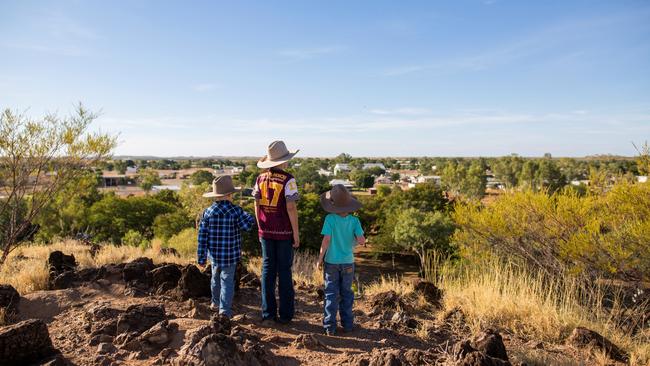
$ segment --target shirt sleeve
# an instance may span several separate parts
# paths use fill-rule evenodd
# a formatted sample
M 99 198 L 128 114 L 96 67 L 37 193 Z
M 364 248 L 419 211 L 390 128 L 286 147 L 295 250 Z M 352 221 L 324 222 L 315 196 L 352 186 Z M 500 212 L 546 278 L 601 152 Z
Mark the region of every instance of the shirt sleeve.
M 198 235 L 197 256 L 197 260 L 198 264 L 203 265 L 206 263 L 207 257 L 207 253 L 209 230 L 209 218 L 205 217 L 205 212 L 200 222 Z
M 299 198 L 299 194 L 297 184 L 295 178 L 290 178 L 285 185 L 285 196 L 286 200 L 290 202 L 293 201 L 297 201 Z
M 239 207 L 239 214 L 237 220 L 237 224 L 241 230 L 250 231 L 253 226 L 255 221 L 254 217 L 243 209 Z
M 361 226 L 360 220 L 357 218 L 355 219 L 356 223 L 354 231 L 354 235 L 357 237 L 363 236 L 364 234 L 364 232 Z
M 331 236 L 332 234 L 332 230 L 330 217 L 328 214 L 325 219 L 324 224 L 322 229 L 321 234 L 327 236 Z
M 261 195 L 259 187 L 259 175 L 255 182 L 255 184 L 253 188 L 252 195 L 255 199 L 260 199 L 261 197 Z

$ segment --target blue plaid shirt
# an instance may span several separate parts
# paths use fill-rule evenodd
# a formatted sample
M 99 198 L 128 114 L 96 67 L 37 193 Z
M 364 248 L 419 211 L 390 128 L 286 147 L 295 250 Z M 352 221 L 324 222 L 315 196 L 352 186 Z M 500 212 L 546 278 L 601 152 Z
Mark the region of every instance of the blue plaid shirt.
M 208 208 L 204 212 L 200 223 L 198 237 L 198 263 L 203 266 L 206 262 L 206 257 L 209 256 L 212 265 L 225 266 L 229 266 L 237 263 L 241 256 L 241 245 L 242 239 L 240 230 L 250 231 L 255 221 L 254 217 L 238 206 L 229 201 L 225 200 L 215 202 Z

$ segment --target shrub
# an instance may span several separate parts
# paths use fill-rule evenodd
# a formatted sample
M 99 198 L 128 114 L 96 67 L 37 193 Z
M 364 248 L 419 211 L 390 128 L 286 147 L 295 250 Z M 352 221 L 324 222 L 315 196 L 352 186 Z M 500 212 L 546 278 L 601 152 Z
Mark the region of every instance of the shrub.
M 150 243 L 141 233 L 133 230 L 128 230 L 125 234 L 122 239 L 122 244 L 125 245 L 134 247 L 147 248 Z
M 197 248 L 198 244 L 197 239 L 197 231 L 193 228 L 188 228 L 183 230 L 179 233 L 173 236 L 168 240 L 167 245 L 172 248 L 176 249 L 180 255 L 187 258 L 196 257 L 197 253 Z
M 505 257 L 513 256 L 524 260 L 530 265 L 550 273 L 559 271 L 584 274 L 592 278 L 599 276 L 638 280 L 650 278 L 650 253 L 647 239 L 650 235 L 650 184 L 637 184 L 619 183 L 603 195 L 590 195 L 582 197 L 572 191 L 568 190 L 549 195 L 544 192 L 523 191 L 505 194 L 488 206 L 468 203 L 457 205 L 453 216 L 459 227 L 454 236 L 454 242 L 461 247 L 466 257 L 477 258 L 493 251 Z

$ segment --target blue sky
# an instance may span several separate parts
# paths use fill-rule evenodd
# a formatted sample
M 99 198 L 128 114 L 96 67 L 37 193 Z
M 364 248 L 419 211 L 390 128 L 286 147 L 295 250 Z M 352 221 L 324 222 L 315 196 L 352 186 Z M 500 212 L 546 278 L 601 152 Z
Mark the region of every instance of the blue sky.
M 268 142 L 281 138 L 304 156 L 333 156 L 343 151 L 356 156 L 496 156 L 505 154 L 572 156 L 608 153 L 634 155 L 632 143 L 650 139 L 650 1 L 516 1 L 494 0 L 458 1 L 192 1 L 1 1 L 0 5 L 0 106 L 39 116 L 47 112 L 69 113 L 77 101 L 102 113 L 93 128 L 120 134 L 117 154 L 170 156 L 179 155 L 262 155 Z

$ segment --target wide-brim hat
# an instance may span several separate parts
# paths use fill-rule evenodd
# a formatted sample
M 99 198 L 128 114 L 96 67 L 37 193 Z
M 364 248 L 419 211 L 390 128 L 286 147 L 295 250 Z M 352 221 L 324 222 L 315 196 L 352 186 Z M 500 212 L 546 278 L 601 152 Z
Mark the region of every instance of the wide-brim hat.
M 333 186 L 331 190 L 321 194 L 320 201 L 322 208 L 329 213 L 345 213 L 357 211 L 362 205 L 343 185 L 339 184 Z
M 271 168 L 285 163 L 294 157 L 300 150 L 289 151 L 283 141 L 273 141 L 269 146 L 267 151 L 267 155 L 260 160 L 257 164 L 258 168 L 265 169 Z
M 224 197 L 239 191 L 242 189 L 239 187 L 234 187 L 231 176 L 219 176 L 213 180 L 212 185 L 212 191 L 203 194 L 203 197 L 209 198 L 218 197 Z

